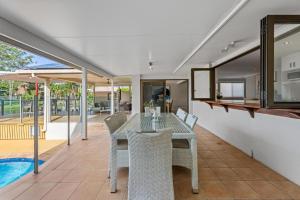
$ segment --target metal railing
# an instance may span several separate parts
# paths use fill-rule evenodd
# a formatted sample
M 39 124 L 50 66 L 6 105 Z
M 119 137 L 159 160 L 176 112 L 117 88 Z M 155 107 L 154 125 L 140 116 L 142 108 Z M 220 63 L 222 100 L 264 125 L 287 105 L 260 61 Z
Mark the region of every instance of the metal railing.
M 34 101 L 32 100 L 24 100 L 20 98 L 18 99 L 9 100 L 5 99 L 0 99 L 0 118 L 11 117 L 32 117 L 33 115 L 33 111 Z M 59 99 L 53 98 L 50 100 L 51 106 L 51 115 L 64 116 L 68 115 L 67 114 L 67 98 L 63 99 Z M 80 113 L 80 99 L 70 99 L 70 114 L 73 115 L 79 115 Z M 42 100 L 38 100 L 38 105 L 39 115 L 43 115 L 44 111 L 44 101 Z

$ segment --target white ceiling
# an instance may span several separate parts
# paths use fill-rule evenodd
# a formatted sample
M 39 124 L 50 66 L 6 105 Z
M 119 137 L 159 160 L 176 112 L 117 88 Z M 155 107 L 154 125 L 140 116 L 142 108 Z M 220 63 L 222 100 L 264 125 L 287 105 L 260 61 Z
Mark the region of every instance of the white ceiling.
M 28 0 L 24 1 L 14 0 L 0 0 L 0 16 L 49 41 L 84 58 L 107 71 L 115 75 L 146 74 L 171 74 L 183 60 L 232 9 L 240 0 L 192 0 L 188 1 L 176 0 L 154 0 L 150 1 L 142 0 L 129 0 L 125 1 L 107 0 Z M 299 0 L 250 0 L 247 4 L 180 70 L 177 74 L 189 74 L 189 67 L 200 66 L 215 61 L 259 38 L 259 20 L 268 14 L 300 14 L 300 5 Z M 243 40 L 244 42 L 238 44 L 236 48 L 226 53 L 220 53 L 221 49 L 234 40 Z M 154 71 L 148 71 L 149 52 L 154 62 Z

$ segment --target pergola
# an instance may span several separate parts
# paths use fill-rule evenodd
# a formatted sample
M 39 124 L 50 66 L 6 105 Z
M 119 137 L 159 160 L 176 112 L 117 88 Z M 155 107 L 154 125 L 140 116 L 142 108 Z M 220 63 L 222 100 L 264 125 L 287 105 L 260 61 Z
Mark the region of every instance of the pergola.
M 83 94 L 87 92 L 87 85 L 90 84 L 94 86 L 94 88 L 97 86 L 109 86 L 111 89 L 111 109 L 111 113 L 115 112 L 114 111 L 114 106 L 113 99 L 114 92 L 113 87 L 116 85 L 120 86 L 123 85 L 130 85 L 130 79 L 126 77 L 121 77 L 114 79 L 109 79 L 103 76 L 98 75 L 94 73 L 87 73 L 87 70 L 80 70 L 72 68 L 66 68 L 58 69 L 37 69 L 21 70 L 17 70 L 14 72 L 0 72 L 0 80 L 8 80 L 26 82 L 36 82 L 44 84 L 44 130 L 47 131 L 47 126 L 50 121 L 51 114 L 50 95 L 50 82 L 72 82 L 81 84 Z M 82 95 L 81 109 L 82 127 L 82 138 L 87 140 L 87 104 L 86 95 Z

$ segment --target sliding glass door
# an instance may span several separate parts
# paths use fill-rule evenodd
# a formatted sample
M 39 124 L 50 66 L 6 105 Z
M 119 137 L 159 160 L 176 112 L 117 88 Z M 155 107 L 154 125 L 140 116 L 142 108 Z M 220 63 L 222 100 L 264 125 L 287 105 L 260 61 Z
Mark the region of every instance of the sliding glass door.
M 187 79 L 163 79 L 161 80 L 141 80 L 141 112 L 144 112 L 144 107 L 150 106 L 150 104 L 161 107 L 161 112 L 171 112 L 175 113 L 179 107 L 180 108 L 188 112 L 189 108 L 189 88 Z
M 141 112 L 144 112 L 144 107 L 146 107 L 150 105 L 151 104 L 156 107 L 161 107 L 161 112 L 164 112 L 165 110 L 165 103 L 166 87 L 165 80 L 142 80 L 141 83 L 141 95 L 142 101 Z

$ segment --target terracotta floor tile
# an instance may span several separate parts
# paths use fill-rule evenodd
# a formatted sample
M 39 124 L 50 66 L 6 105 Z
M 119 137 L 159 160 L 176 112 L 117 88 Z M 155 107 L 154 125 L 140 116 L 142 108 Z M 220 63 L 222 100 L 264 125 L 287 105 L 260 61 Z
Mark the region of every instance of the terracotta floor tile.
M 97 197 L 99 192 L 100 192 L 102 187 L 104 183 L 103 181 L 99 181 L 95 182 L 87 181 L 89 182 L 82 182 L 75 190 L 71 195 L 69 199 L 70 200 L 95 200 Z M 107 191 L 106 193 L 108 193 Z M 103 194 L 104 196 L 104 193 Z
M 76 159 L 70 159 L 66 160 L 62 163 L 59 165 L 57 169 L 64 170 L 69 170 L 75 168 L 78 164 L 79 160 L 78 162 L 78 158 Z
M 240 177 L 241 177 L 242 180 L 262 180 L 263 178 L 254 172 L 252 169 L 248 168 L 232 168 L 233 171 Z
M 229 167 L 236 168 L 248 168 L 250 164 L 248 160 L 243 159 L 239 159 L 236 158 L 232 159 L 225 159 L 224 161 Z
M 75 190 L 78 187 L 79 183 L 58 183 L 56 186 L 43 197 L 42 200 L 63 200 L 68 199 Z
M 212 168 L 219 168 L 228 167 L 228 166 L 223 160 L 219 159 L 207 159 L 206 161 L 209 167 Z
M 75 170 L 71 170 L 61 181 L 62 182 L 81 182 L 85 180 L 89 175 L 89 171 L 84 170 L 80 170 L 79 169 Z
M 101 189 L 96 198 L 93 199 L 98 200 L 120 200 L 127 199 L 127 185 L 120 185 L 120 187 L 118 187 L 118 189 L 116 193 L 111 193 L 110 190 L 110 186 L 109 182 L 105 182 L 101 188 Z
M 269 182 L 267 181 L 247 181 L 247 182 L 254 191 L 258 194 L 260 198 L 265 199 L 270 199 L 274 200 L 279 199 L 291 199 L 291 197 L 286 193 L 285 193 L 279 189 Z
M 223 150 L 221 151 L 215 151 L 213 152 L 217 155 L 218 159 L 228 160 L 229 159 L 235 159 L 235 157 L 229 152 Z
M 176 182 L 189 181 L 190 183 L 190 172 L 191 174 L 190 170 L 187 169 L 183 167 L 174 166 L 173 169 L 173 180 L 174 184 Z M 127 174 L 126 176 L 128 176 Z
M 18 200 L 38 200 L 40 199 L 56 185 L 56 183 L 35 183 L 23 193 L 22 193 L 15 199 Z
M 267 180 L 274 181 L 286 181 L 287 179 L 270 169 L 266 167 L 260 167 L 256 168 L 252 168 L 252 169 L 255 173 L 260 175 L 262 177 Z
M 198 199 L 202 198 L 203 200 L 203 194 L 201 192 L 198 194 L 193 194 L 191 191 L 191 181 L 189 180 L 184 180 L 182 181 L 174 182 L 174 187 L 175 199 L 178 200 L 183 200 L 187 199 L 191 200 L 194 199 Z
M 254 160 L 234 147 L 228 144 L 212 134 L 208 131 L 197 126 L 195 129 L 197 133 L 198 143 L 198 164 L 199 186 L 199 194 L 192 194 L 191 183 L 190 170 L 182 167 L 173 167 L 173 177 L 176 200 L 211 200 L 274 199 L 283 199 L 294 198 L 300 200 L 299 186 L 287 181 L 282 177 L 259 162 Z M 14 187 L 7 189 L 0 189 L 0 200 L 9 200 L 14 198 L 35 200 L 43 198 L 56 200 L 63 199 L 73 199 L 92 200 L 96 199 L 113 200 L 127 200 L 128 168 L 120 168 L 118 171 L 118 192 L 114 194 L 110 193 L 109 179 L 107 178 L 108 170 L 109 139 L 110 137 L 106 128 L 103 124 L 97 123 L 89 124 L 89 139 L 84 141 L 79 138 L 77 140 L 73 140 L 71 146 L 62 150 L 61 155 L 59 155 L 43 169 L 39 175 L 32 175 L 17 182 Z M 261 176 L 265 181 L 257 181 Z
M 200 183 L 201 181 L 212 180 L 219 180 L 219 179 L 216 175 L 211 168 L 199 168 L 198 173 Z
M 241 178 L 230 168 L 212 168 L 213 171 L 220 180 L 241 180 Z
M 199 158 L 208 159 L 214 159 L 218 158 L 216 154 L 212 151 L 201 151 L 198 153 L 199 157 Z
M 37 181 L 40 182 L 59 182 L 71 171 L 69 170 L 54 170 L 48 174 Z
M 15 199 L 18 195 L 22 193 L 32 186 L 33 183 L 23 183 L 21 184 L 16 187 L 9 189 L 11 190 L 4 191 L 6 192 L 1 193 L 0 198 L 0 200 L 10 200 Z
M 209 167 L 207 161 L 207 160 L 199 158 L 198 159 L 198 168 L 205 168 Z
M 233 198 L 238 199 L 258 199 L 258 195 L 246 182 L 242 181 L 222 181 L 225 186 L 225 188 L 229 191 L 230 191 L 233 196 Z
M 225 188 L 224 184 L 220 181 L 204 181 L 200 183 L 201 192 L 200 192 L 201 194 L 209 199 L 226 199 L 231 198 L 233 197 L 229 191 Z
M 289 181 L 272 181 L 270 182 L 278 188 L 284 191 L 290 195 L 293 199 L 300 200 L 300 186 L 297 185 Z

